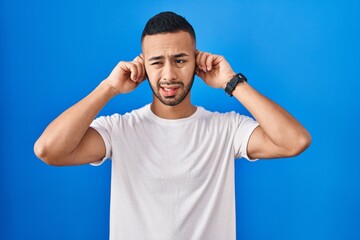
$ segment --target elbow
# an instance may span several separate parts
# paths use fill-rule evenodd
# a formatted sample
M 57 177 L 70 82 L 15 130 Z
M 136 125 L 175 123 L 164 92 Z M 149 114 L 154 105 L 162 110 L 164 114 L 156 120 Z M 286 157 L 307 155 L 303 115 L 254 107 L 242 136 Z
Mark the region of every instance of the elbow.
M 307 132 L 303 134 L 299 136 L 298 136 L 292 145 L 291 148 L 288 149 L 287 154 L 288 157 L 293 157 L 298 155 L 305 151 L 310 145 L 312 141 L 311 135 Z
M 38 141 L 40 140 L 37 140 L 34 145 L 34 148 L 33 149 L 36 156 L 41 160 L 45 162 L 46 162 L 47 151 L 46 150 L 45 146 Z
M 59 160 L 56 159 L 59 159 L 55 157 L 50 155 L 48 147 L 46 147 L 46 145 L 38 141 L 35 142 L 34 147 L 34 152 L 37 157 L 45 163 L 51 166 L 63 166 Z

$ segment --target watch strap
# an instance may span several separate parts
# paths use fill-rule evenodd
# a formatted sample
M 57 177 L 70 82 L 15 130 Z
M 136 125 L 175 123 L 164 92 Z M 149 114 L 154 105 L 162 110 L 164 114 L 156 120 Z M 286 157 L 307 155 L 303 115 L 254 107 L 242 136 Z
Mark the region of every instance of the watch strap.
M 240 83 L 247 82 L 247 78 L 241 73 L 238 73 L 226 84 L 225 91 L 229 96 L 233 96 L 232 93 L 235 89 L 238 84 Z

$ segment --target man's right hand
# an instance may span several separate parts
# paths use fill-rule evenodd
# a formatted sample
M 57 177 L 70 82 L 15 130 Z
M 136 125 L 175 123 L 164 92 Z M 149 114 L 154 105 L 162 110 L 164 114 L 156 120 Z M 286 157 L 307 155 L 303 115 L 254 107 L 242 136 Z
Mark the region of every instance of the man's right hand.
M 93 91 L 80 101 L 66 110 L 51 123 L 45 130 L 36 142 L 34 146 L 34 150 L 36 155 L 45 162 L 51 165 L 61 166 L 68 165 L 77 165 L 95 162 L 100 160 L 106 155 L 106 147 L 102 138 L 98 132 L 89 126 L 93 120 L 101 110 L 115 94 L 126 93 L 135 89 L 146 77 L 143 58 L 141 54 L 135 58 L 132 62 L 119 62 L 108 77 L 99 84 Z
M 144 60 L 141 54 L 134 59 L 134 60 L 130 62 L 120 61 L 112 71 L 108 77 L 103 81 L 109 85 L 115 94 L 120 94 L 127 93 L 132 91 L 142 82 L 146 79 L 146 73 L 144 65 Z

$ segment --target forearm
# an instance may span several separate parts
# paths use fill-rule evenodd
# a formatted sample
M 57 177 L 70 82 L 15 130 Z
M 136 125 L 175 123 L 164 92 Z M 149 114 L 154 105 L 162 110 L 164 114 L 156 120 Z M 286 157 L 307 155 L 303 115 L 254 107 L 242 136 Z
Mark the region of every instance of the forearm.
M 280 148 L 282 148 L 291 153 L 290 155 L 296 154 L 306 148 L 310 141 L 310 136 L 306 129 L 292 116 L 283 108 L 274 102 L 258 92 L 247 83 L 242 83 L 237 86 L 234 91 L 233 94 L 255 118 L 267 136 L 274 144 Z
M 68 109 L 55 119 L 45 130 L 35 144 L 34 148 L 37 156 L 42 159 L 51 157 L 52 158 L 56 158 L 68 155 L 77 147 L 93 120 L 99 112 L 114 95 L 113 91 L 105 82 L 101 82 L 89 95 Z

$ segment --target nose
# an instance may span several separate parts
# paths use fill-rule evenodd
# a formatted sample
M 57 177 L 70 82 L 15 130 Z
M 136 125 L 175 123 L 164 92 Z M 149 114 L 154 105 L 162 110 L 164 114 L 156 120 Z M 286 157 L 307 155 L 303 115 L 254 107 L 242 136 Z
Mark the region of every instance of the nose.
M 166 62 L 163 68 L 162 75 L 163 73 L 163 80 L 170 81 L 176 80 L 177 76 L 176 73 L 175 66 L 174 66 L 170 63 Z

